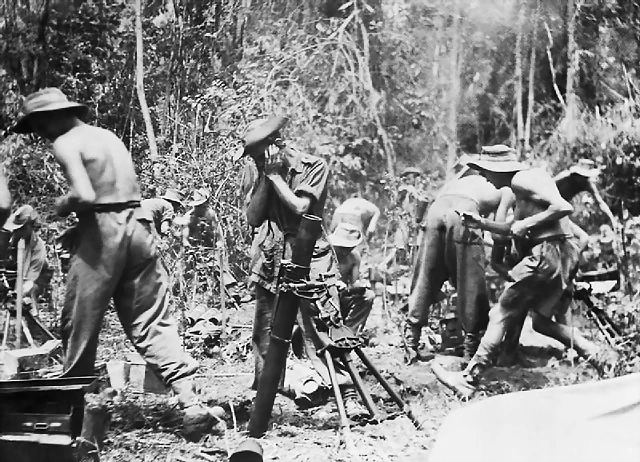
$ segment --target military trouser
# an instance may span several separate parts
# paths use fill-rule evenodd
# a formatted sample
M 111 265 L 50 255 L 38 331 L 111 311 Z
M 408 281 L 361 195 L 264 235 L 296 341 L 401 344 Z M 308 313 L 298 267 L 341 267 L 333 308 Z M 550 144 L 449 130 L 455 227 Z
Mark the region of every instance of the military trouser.
M 480 332 L 486 328 L 490 308 L 485 278 L 485 260 L 484 243 L 479 233 L 464 226 L 455 210 L 477 213 L 478 205 L 476 201 L 462 196 L 440 196 L 432 205 L 428 212 L 426 225 L 413 275 L 411 291 L 409 298 L 409 312 L 408 323 L 418 328 L 427 325 L 431 306 L 438 301 L 441 289 L 445 281 L 449 280 L 457 290 L 457 314 L 467 337 L 465 341 L 472 355 L 477 346 Z M 414 339 L 407 339 L 410 344 Z M 418 345 L 411 345 L 414 349 Z
M 79 213 L 76 245 L 67 280 L 66 296 L 61 318 L 62 341 L 65 353 L 64 366 L 64 376 L 82 376 L 93 375 L 99 334 L 105 313 L 111 299 L 126 335 L 140 354 L 167 385 L 194 374 L 197 368 L 197 362 L 183 351 L 175 320 L 169 313 L 167 300 L 168 278 L 157 256 L 155 240 L 149 229 L 135 219 L 133 207 L 106 211 Z
M 556 238 L 549 238 L 533 245 L 526 255 L 510 272 L 513 282 L 507 286 L 501 296 L 498 304 L 491 310 L 489 324 L 475 356 L 470 364 L 471 368 L 476 364 L 484 366 L 491 364 L 497 353 L 500 345 L 511 326 L 521 321 L 526 313 L 531 311 L 534 330 L 557 340 L 567 346 L 573 346 L 580 355 L 585 356 L 593 354 L 596 350 L 595 345 L 583 337 L 577 329 L 573 329 L 550 320 L 571 281 L 571 275 L 578 258 L 578 250 L 570 240 L 561 236 Z

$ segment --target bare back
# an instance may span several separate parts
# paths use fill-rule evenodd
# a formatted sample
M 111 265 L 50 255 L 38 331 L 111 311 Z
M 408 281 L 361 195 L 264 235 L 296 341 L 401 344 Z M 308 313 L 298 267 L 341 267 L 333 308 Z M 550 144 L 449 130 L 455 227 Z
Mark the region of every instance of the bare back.
M 562 224 L 563 218 L 571 213 L 573 207 L 561 196 L 553 178 L 543 169 L 534 168 L 517 172 L 512 179 L 511 187 L 515 196 L 514 219 L 519 220 L 536 220 L 535 226 L 530 226 L 530 237 L 535 238 L 540 238 L 565 234 L 565 230 Z
M 491 213 L 496 211 L 503 197 L 503 191 L 498 189 L 484 177 L 477 175 L 472 175 L 453 180 L 445 184 L 439 193 L 437 197 L 448 196 L 456 196 L 465 197 L 474 200 L 478 205 L 478 213 L 483 216 L 487 216 Z
M 367 200 L 363 198 L 349 198 L 337 207 L 336 212 L 355 213 L 359 215 L 364 219 L 370 219 L 378 211 L 378 207 L 374 204 Z
M 65 161 L 67 152 L 79 152 L 81 160 L 95 194 L 94 204 L 111 204 L 142 200 L 137 178 L 131 156 L 123 142 L 114 133 L 101 128 L 85 124 L 80 124 L 55 140 L 53 145 L 56 156 L 64 171 L 72 191 L 77 187 Z

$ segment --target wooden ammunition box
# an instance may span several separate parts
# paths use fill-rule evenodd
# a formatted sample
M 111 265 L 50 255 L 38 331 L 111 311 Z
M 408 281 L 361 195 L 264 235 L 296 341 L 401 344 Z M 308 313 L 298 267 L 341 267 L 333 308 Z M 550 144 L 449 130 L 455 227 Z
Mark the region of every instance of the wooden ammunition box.
M 84 412 L 84 394 L 95 389 L 98 385 L 95 377 L 69 378 L 0 381 L 0 461 L 23 462 L 77 462 L 75 447 L 75 441 L 82 431 Z

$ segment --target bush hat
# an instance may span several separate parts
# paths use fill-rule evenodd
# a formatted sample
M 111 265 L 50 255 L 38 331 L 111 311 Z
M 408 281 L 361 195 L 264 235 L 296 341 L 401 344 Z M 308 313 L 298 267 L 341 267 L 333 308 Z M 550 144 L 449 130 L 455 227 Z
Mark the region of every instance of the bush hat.
M 490 146 L 483 146 L 478 159 L 468 161 L 467 165 L 478 170 L 485 170 L 498 173 L 507 172 L 515 172 L 529 168 L 529 166 L 517 160 L 516 154 L 515 150 L 508 146 L 501 144 Z
M 33 208 L 29 205 L 23 205 L 18 208 L 10 217 L 6 222 L 4 226 L 4 229 L 11 232 L 21 228 L 27 224 L 36 221 L 37 215 Z
M 170 188 L 165 191 L 164 195 L 161 196 L 162 199 L 179 204 L 180 206 L 184 206 L 183 200 L 184 200 L 182 192 L 176 189 Z
M 421 176 L 423 172 L 419 169 L 416 167 L 409 167 L 402 171 L 400 175 L 401 178 L 409 175 L 414 174 L 420 176 Z
M 194 191 L 192 200 L 187 204 L 192 207 L 204 204 L 210 197 L 210 191 L 206 188 L 199 188 Z
M 362 242 L 362 232 L 358 227 L 347 223 L 339 223 L 335 229 L 327 238 L 329 242 L 333 247 L 354 248 Z
M 602 172 L 601 168 L 595 166 L 595 161 L 588 159 L 584 158 L 578 160 L 577 164 L 573 166 L 569 169 L 570 172 L 575 173 L 588 178 L 595 178 L 599 176 Z
M 289 119 L 287 116 L 281 115 L 262 118 L 252 121 L 246 128 L 242 138 L 244 145 L 244 149 L 237 151 L 234 155 L 232 160 L 236 161 L 242 157 L 248 155 L 250 149 L 284 127 L 288 123 Z
M 33 113 L 50 112 L 64 110 L 71 110 L 77 117 L 82 118 L 86 116 L 88 112 L 88 107 L 82 104 L 69 101 L 62 91 L 56 88 L 45 88 L 30 95 L 23 101 L 22 110 L 22 114 L 11 130 L 15 133 L 24 134 L 33 132 L 30 122 L 30 118 Z
M 257 440 L 251 438 L 246 440 L 241 443 L 230 457 L 229 462 L 263 462 L 263 448 Z

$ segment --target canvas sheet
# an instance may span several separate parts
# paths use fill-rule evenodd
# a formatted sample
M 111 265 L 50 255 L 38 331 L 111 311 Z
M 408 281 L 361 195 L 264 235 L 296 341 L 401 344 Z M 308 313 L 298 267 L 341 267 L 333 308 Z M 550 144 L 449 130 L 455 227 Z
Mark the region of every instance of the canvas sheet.
M 469 405 L 450 414 L 439 431 L 428 462 L 556 462 L 600 462 L 605 461 L 640 462 L 640 372 L 617 378 L 583 384 L 514 393 L 492 397 Z

